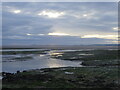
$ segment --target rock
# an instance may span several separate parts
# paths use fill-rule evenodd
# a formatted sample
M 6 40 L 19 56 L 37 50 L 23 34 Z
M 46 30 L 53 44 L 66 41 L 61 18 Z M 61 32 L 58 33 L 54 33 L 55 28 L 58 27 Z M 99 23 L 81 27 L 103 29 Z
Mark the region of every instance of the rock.
M 65 72 L 65 74 L 70 74 L 70 75 L 75 73 L 71 72 Z

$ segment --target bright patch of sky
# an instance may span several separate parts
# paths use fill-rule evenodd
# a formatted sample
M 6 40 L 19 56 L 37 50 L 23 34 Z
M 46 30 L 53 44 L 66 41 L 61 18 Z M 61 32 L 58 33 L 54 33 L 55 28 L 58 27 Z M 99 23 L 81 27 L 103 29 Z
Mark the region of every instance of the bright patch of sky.
M 51 11 L 47 10 L 48 11 L 45 10 L 39 13 L 37 14 L 41 16 L 46 16 L 50 18 L 58 18 L 63 15 L 64 15 L 64 12 Z
M 12 12 L 16 13 L 16 14 L 21 12 L 21 10 L 15 10 Z

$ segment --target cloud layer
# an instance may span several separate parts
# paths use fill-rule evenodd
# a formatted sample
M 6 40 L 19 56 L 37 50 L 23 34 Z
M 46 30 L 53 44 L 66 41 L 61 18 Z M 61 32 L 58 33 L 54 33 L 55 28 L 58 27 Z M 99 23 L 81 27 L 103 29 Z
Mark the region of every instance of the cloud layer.
M 118 12 L 117 7 L 118 9 L 117 3 L 113 2 L 90 2 L 79 2 L 75 3 L 71 2 L 66 2 L 62 3 L 62 2 L 59 3 L 55 2 L 57 3 L 50 2 L 52 3 L 45 2 L 47 3 L 39 2 L 30 2 L 32 3 L 26 2 L 19 2 L 14 3 L 12 2 L 10 3 L 4 2 L 2 6 L 3 11 L 2 14 L 3 14 L 2 19 L 3 23 L 2 27 L 3 31 L 3 44 L 7 45 L 16 44 L 27 44 L 48 45 L 56 45 L 54 44 L 61 45 L 70 45 L 91 44 L 99 44 L 116 43 L 118 38 L 118 32 L 117 21 L 118 17 L 117 16 Z

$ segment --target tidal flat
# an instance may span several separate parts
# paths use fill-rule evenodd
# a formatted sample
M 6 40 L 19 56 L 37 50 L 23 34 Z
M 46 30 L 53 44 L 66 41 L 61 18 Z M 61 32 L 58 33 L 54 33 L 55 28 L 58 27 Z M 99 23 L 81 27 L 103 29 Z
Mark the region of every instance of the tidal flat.
M 23 61 L 21 56 L 18 57 L 22 59 L 15 59 L 15 61 L 9 63 L 8 61 L 13 59 L 12 58 L 6 61 L 8 62 L 3 62 L 4 67 L 3 68 L 2 77 L 3 85 L 3 89 L 8 88 L 89 88 L 100 88 L 105 89 L 103 88 L 115 89 L 113 90 L 120 88 L 120 82 L 119 73 L 120 75 L 119 69 L 118 69 L 120 65 L 119 62 L 119 55 L 118 57 L 119 50 L 113 49 L 99 50 L 95 49 L 75 50 L 51 50 L 47 49 L 49 50 L 27 51 L 4 51 L 3 55 L 25 55 L 33 57 L 24 59 L 26 61 Z M 32 60 L 32 66 L 31 66 L 28 65 L 29 68 L 25 68 L 24 66 L 22 70 L 15 67 L 13 68 L 16 68 L 14 72 L 9 72 L 11 66 L 9 66 L 9 68 L 7 71 L 7 72 L 3 69 L 8 66 L 5 66 L 12 63 L 16 64 L 16 62 L 18 63 L 22 63 L 22 64 L 26 63 L 27 66 L 27 62 L 31 62 L 31 58 Z M 37 63 L 33 63 L 35 62 L 39 63 L 34 69 L 33 67 Z M 41 67 L 37 67 L 42 65 L 39 64 L 45 64 Z M 47 60 L 47 62 L 43 63 L 42 62 Z M 10 58 L 8 57 L 9 58 L 4 58 L 4 60 Z M 45 65 L 46 63 L 47 67 Z

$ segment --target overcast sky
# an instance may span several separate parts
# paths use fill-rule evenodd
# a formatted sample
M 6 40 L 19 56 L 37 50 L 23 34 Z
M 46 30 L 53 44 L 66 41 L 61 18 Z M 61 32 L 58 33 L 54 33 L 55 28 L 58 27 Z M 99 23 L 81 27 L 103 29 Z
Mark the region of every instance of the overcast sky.
M 51 2 L 51 3 L 34 2 L 28 3 L 30 2 L 20 2 L 12 3 L 4 2 L 2 5 L 3 12 L 2 13 L 2 25 L 3 41 L 3 45 L 67 45 L 96 44 L 109 44 L 107 43 L 113 44 L 117 43 L 118 35 L 118 7 L 118 3 L 114 2 L 95 2 L 88 2 L 77 2 L 75 3 L 71 2 L 55 3 Z

